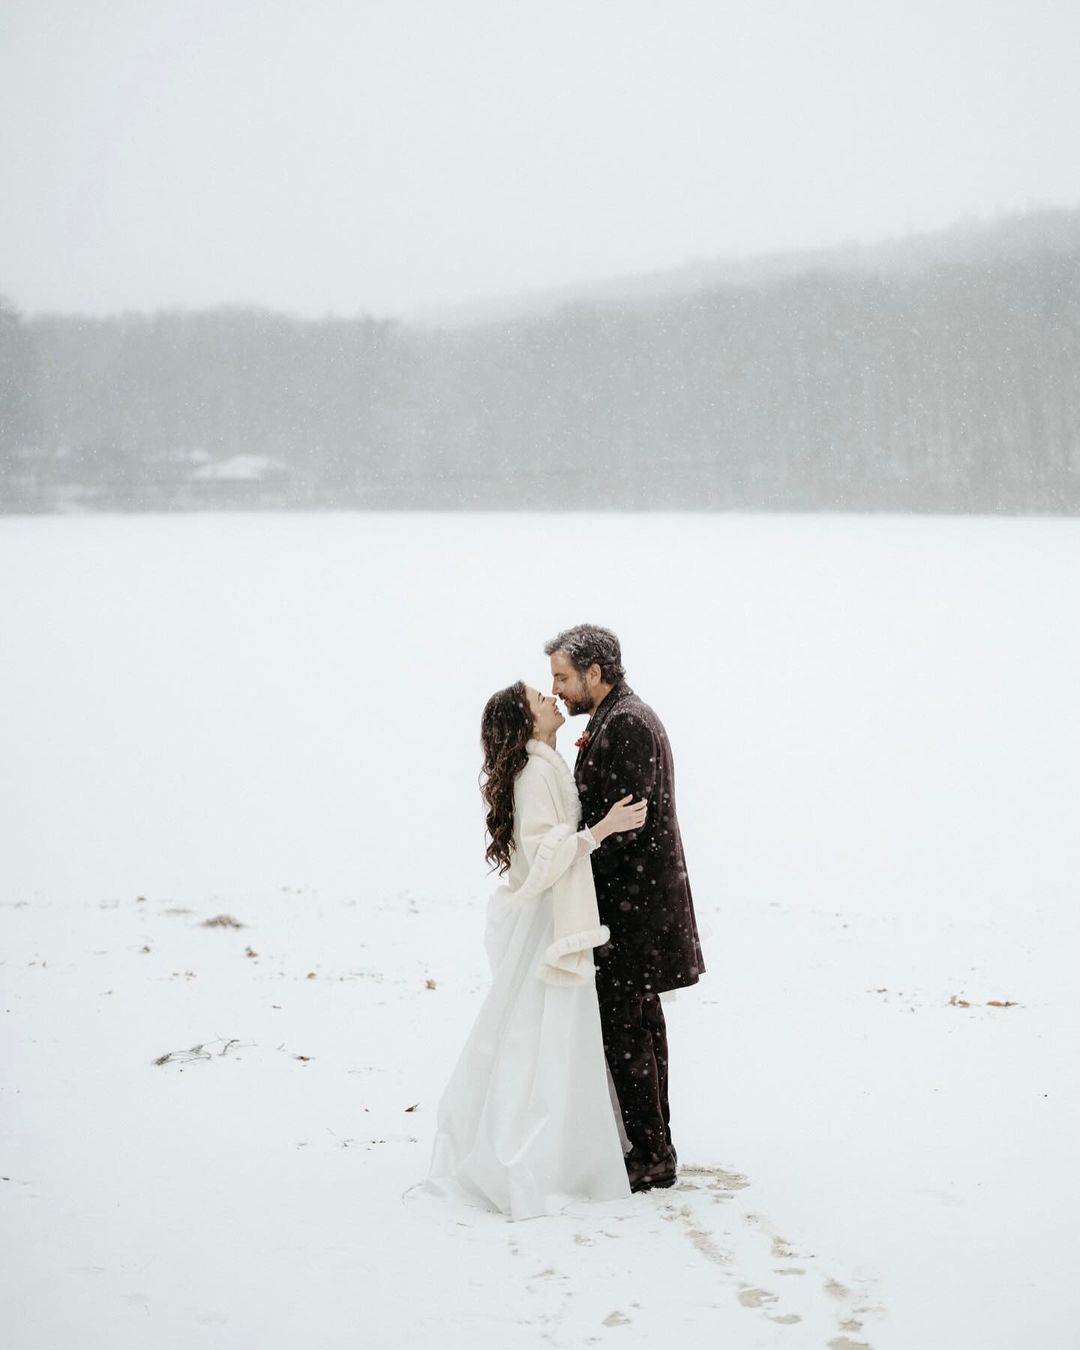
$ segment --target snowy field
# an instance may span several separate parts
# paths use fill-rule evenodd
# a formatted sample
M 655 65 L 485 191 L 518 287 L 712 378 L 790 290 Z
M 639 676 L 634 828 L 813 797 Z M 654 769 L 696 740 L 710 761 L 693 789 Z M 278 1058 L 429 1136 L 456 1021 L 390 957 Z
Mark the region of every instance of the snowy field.
M 1080 799 L 1080 522 L 1055 520 L 742 517 L 369 516 L 362 515 L 0 519 L 0 694 L 2 698 L 0 1320 L 4 1350 L 130 1350 L 575 1346 L 915 1350 L 1065 1350 L 1079 1341 L 1075 933 Z M 682 827 L 709 973 L 669 1006 L 673 1129 L 683 1169 L 679 1188 L 521 1224 L 408 1190 L 427 1170 L 436 1103 L 485 989 L 477 727 L 485 696 L 518 677 L 546 689 L 545 637 L 586 618 L 620 632 L 631 684 L 665 719 L 675 751 Z M 583 722 L 562 731 L 567 753 Z

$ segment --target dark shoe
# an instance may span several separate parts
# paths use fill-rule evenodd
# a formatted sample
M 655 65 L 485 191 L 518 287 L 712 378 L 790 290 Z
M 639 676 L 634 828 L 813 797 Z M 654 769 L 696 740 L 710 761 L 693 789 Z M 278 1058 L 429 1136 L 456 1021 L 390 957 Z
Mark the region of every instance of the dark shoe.
M 632 1193 L 637 1193 L 649 1191 L 653 1189 L 660 1189 L 669 1188 L 675 1185 L 676 1179 L 675 1172 L 662 1174 L 648 1175 L 636 1180 L 631 1180 L 630 1187 Z
M 629 1183 L 632 1192 L 646 1191 L 655 1188 L 668 1188 L 676 1183 L 676 1162 L 672 1153 L 665 1159 L 653 1162 L 644 1159 L 633 1149 L 625 1158 Z

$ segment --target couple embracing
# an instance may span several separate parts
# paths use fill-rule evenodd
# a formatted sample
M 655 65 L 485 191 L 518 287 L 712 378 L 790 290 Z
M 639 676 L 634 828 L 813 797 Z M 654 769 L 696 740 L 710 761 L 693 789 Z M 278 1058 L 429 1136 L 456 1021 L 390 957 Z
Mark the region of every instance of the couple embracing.
M 607 629 L 586 623 L 562 632 L 544 646 L 551 665 L 551 696 L 518 682 L 488 699 L 481 721 L 488 860 L 506 879 L 488 902 L 485 940 L 493 981 L 440 1101 L 428 1189 L 454 1192 L 518 1219 L 558 1212 L 571 1199 L 608 1200 L 675 1183 L 677 1160 L 670 1129 L 667 1040 L 661 993 L 697 983 L 704 967 L 675 808 L 672 755 L 663 724 L 626 682 L 618 638 Z M 573 773 L 556 748 L 556 734 L 565 721 L 558 699 L 570 715 L 590 714 Z

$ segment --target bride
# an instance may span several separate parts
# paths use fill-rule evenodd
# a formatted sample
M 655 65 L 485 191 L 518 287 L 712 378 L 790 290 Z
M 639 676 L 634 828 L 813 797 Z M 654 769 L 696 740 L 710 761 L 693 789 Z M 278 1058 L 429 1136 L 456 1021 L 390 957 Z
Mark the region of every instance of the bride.
M 589 854 L 610 834 L 642 828 L 647 803 L 624 798 L 596 825 L 579 830 L 580 808 L 572 772 L 555 748 L 556 732 L 565 720 L 554 699 L 518 682 L 490 697 L 482 714 L 483 797 L 487 807 L 487 859 L 507 880 L 488 901 L 485 942 L 493 980 L 441 1099 L 427 1188 L 443 1194 L 457 1192 L 518 1219 L 558 1212 L 572 1198 L 607 1200 L 631 1195 L 623 1155 L 628 1146 L 603 1050 L 592 949 L 609 941 L 609 930 L 599 922 Z

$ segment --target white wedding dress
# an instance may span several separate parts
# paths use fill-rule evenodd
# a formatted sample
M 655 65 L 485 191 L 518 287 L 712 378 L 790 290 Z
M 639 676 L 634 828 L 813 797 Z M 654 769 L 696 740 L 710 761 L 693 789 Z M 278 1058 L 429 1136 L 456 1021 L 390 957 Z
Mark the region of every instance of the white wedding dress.
M 509 882 L 494 893 L 487 906 L 485 942 L 493 980 L 441 1099 L 426 1191 L 456 1196 L 520 1219 L 558 1212 L 574 1199 L 611 1200 L 630 1196 L 623 1156 L 628 1146 L 604 1054 L 591 946 L 608 935 L 598 924 L 588 851 L 596 845 L 586 830 L 576 835 L 579 809 L 571 772 L 561 757 L 541 743 L 529 741 L 530 760 L 515 786 L 515 847 Z M 565 916 L 577 904 L 567 937 Z

